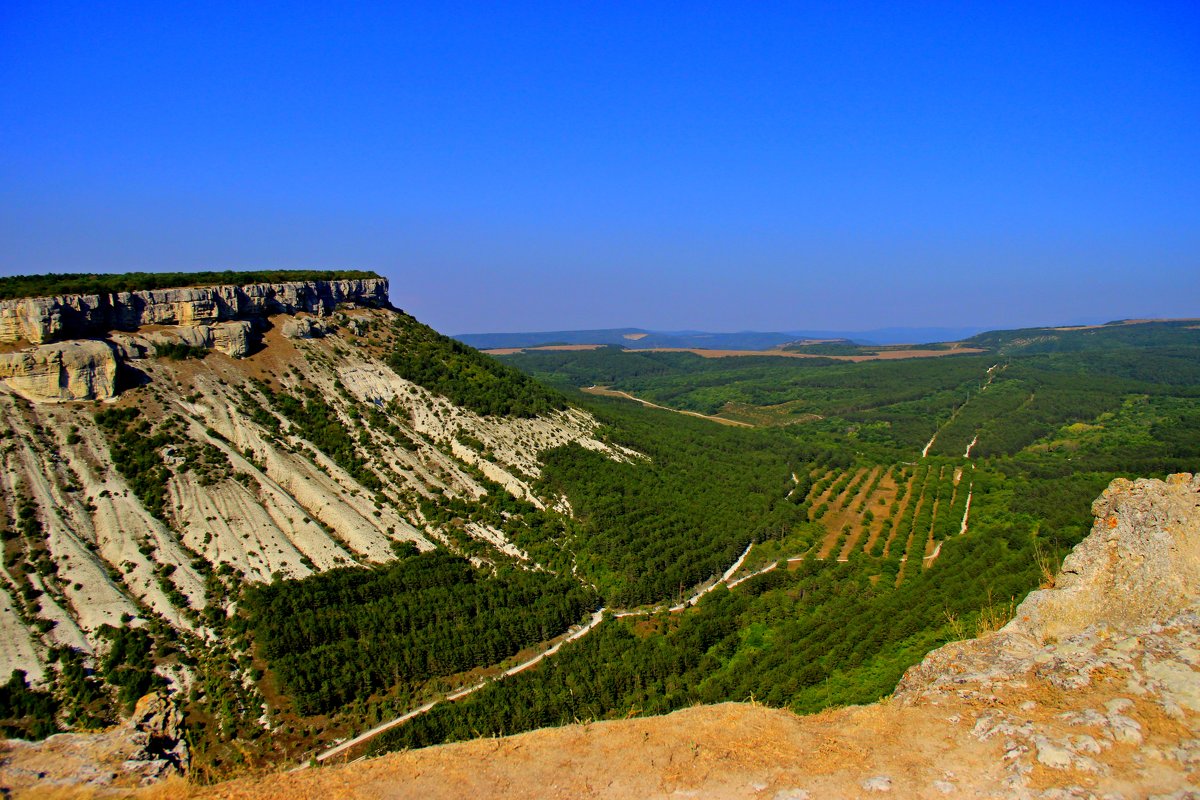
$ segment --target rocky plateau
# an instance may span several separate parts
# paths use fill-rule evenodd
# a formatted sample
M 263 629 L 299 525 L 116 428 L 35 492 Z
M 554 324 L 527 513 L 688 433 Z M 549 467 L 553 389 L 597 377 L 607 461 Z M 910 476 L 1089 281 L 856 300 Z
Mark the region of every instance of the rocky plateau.
M 324 317 L 339 306 L 388 308 L 388 286 L 385 278 L 198 287 L 0 300 L 0 344 L 9 346 L 0 356 L 0 383 L 24 398 L 37 402 L 73 401 L 110 398 L 116 395 L 122 366 L 129 361 L 154 356 L 160 347 L 171 345 L 218 351 L 233 358 L 244 358 L 258 342 L 260 330 L 269 316 L 305 313 Z M 291 322 L 288 326 L 299 336 L 320 324 Z

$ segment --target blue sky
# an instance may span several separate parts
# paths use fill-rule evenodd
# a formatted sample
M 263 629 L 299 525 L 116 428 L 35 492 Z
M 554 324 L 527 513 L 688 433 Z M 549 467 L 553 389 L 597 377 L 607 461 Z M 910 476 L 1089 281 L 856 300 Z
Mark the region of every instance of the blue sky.
M 433 3 L 81 4 L 10 0 L 0 6 L 0 273 L 346 266 L 375 269 L 392 279 L 392 302 L 448 333 L 635 326 L 664 329 L 857 329 L 901 325 L 1017 326 L 1147 316 L 1200 316 L 1200 3 Z

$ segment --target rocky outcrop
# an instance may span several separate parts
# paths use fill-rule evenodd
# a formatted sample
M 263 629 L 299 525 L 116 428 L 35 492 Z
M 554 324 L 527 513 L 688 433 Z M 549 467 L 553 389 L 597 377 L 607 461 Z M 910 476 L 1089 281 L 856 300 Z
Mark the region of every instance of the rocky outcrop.
M 161 345 L 172 344 L 217 351 L 238 359 L 251 353 L 263 317 L 275 313 L 325 315 L 344 303 L 368 307 L 390 307 L 386 278 L 180 288 L 85 295 L 81 294 L 0 301 L 0 343 L 28 342 L 34 346 L 0 356 L 0 383 L 26 399 L 39 402 L 106 399 L 115 395 L 120 362 L 154 356 Z M 293 338 L 311 338 L 325 331 L 322 322 L 306 318 L 301 321 L 289 320 L 283 324 Z M 112 343 L 79 339 L 110 336 Z
M 181 712 L 172 699 L 162 693 L 154 693 L 140 698 L 130 719 L 122 724 L 102 732 L 58 734 L 36 743 L 14 740 L 4 741 L 0 756 L 0 786 L 6 798 L 13 789 L 21 796 L 22 790 L 37 789 L 46 793 L 53 787 L 86 787 L 107 796 L 106 792 L 116 791 L 118 796 L 129 796 L 124 790 L 157 782 L 168 776 L 186 773 L 190 761 Z M 84 796 L 76 791 L 63 796 Z
M 1115 479 L 1092 505 L 1096 519 L 1091 532 L 1065 559 L 1053 587 L 1032 592 L 1017 608 L 1013 619 L 993 636 L 951 644 L 929 654 L 922 663 L 909 670 L 896 688 L 896 698 L 905 703 L 924 696 L 925 692 L 959 681 L 963 673 L 1003 675 L 1022 671 L 1048 647 L 1052 649 L 1069 640 L 1084 648 L 1101 639 L 1108 641 L 1117 636 L 1135 637 L 1151 628 L 1200 614 L 1200 475 L 1177 474 L 1164 481 Z
M 341 304 L 388 308 L 388 281 L 382 278 L 364 279 L 176 288 L 159 290 L 19 299 L 0 301 L 0 342 L 25 341 L 36 344 L 95 335 L 113 330 L 133 330 L 146 325 L 210 325 L 227 320 L 243 320 L 272 314 L 305 312 L 327 314 Z
M 1087 789 L 1044 796 L 1086 797 L 1133 787 L 1138 797 L 1166 788 L 1178 788 L 1200 797 L 1200 594 L 1200 475 L 1177 474 L 1164 481 L 1116 479 L 1093 504 L 1095 522 L 1091 533 L 1065 560 L 1053 587 L 1033 592 L 1018 607 L 1013 620 L 996 634 L 939 648 L 906 673 L 894 695 L 900 705 L 912 707 L 965 704 L 986 710 L 975 715 L 969 735 L 982 742 L 1003 742 L 1006 786 L 1013 796 L 1027 796 L 1040 784 L 1076 781 Z
M 236 320 L 209 325 L 179 326 L 166 330 L 149 333 L 145 338 L 152 344 L 182 344 L 207 350 L 214 349 L 234 358 L 241 358 L 249 354 L 254 330 L 252 323 L 246 320 Z M 142 351 L 141 357 L 151 354 L 146 351 Z
M 14 353 L 0 354 L 0 383 L 24 398 L 38 402 L 50 402 L 105 399 L 116 395 L 119 362 L 112 348 L 102 341 L 85 340 L 49 344 Z
M 1030 635 L 1040 641 L 1070 635 L 1095 624 L 1111 630 L 1131 630 L 1164 620 L 1194 605 L 1200 595 L 1200 521 L 1197 517 L 1197 505 L 1200 501 L 1200 477 L 1183 474 L 1169 477 L 1165 483 L 1155 480 L 1115 480 L 1092 505 L 1096 521 L 1090 536 L 1065 558 L 1054 588 L 1033 592 L 1021 605 L 1013 621 L 1003 631 L 1007 633 Z
M 151 772 L 157 777 L 170 772 L 186 773 L 190 762 L 190 754 L 185 734 L 183 713 L 165 693 L 157 692 L 140 698 L 130 719 L 125 728 L 129 734 L 129 740 L 138 747 L 127 760 L 144 772 Z
M 1031 594 L 1002 631 L 939 648 L 907 672 L 890 701 L 803 717 L 753 704 L 694 707 L 667 716 L 582 724 L 404 752 L 347 764 L 213 786 L 199 796 L 230 800 L 320 796 L 455 798 L 626 797 L 813 798 L 842 797 L 1069 799 L 1200 797 L 1200 586 L 1193 572 L 1200 557 L 1200 476 L 1176 475 L 1166 480 L 1115 481 L 1093 506 L 1098 518 L 1091 534 L 1067 559 L 1054 587 Z
M 320 338 L 327 333 L 326 327 L 320 320 L 309 317 L 295 317 L 284 321 L 281 332 L 285 338 L 294 339 L 305 339 Z

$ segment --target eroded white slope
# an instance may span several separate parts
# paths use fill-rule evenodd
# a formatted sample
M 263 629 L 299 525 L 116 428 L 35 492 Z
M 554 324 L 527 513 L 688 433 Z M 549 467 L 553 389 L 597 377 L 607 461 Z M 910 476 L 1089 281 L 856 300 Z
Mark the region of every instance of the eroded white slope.
M 0 461 L 0 507 L 15 530 L 17 504 L 33 504 L 39 526 L 36 540 L 8 543 L 9 552 L 45 547 L 56 569 L 5 570 L 0 603 L 0 680 L 13 668 L 25 669 L 33 679 L 43 674 L 49 648 L 63 645 L 91 654 L 106 647 L 97 632 L 106 625 L 140 624 L 154 615 L 180 630 L 209 638 L 200 613 L 213 599 L 206 596 L 205 565 L 232 570 L 238 580 L 268 581 L 277 575 L 299 577 L 347 564 L 394 560 L 397 544 L 410 543 L 425 550 L 470 536 L 488 547 L 471 555 L 476 564 L 511 557 L 531 568 L 537 568 L 507 537 L 501 524 L 453 520 L 454 531 L 434 526 L 422 510 L 422 502 L 484 499 L 493 484 L 540 507 L 558 499 L 537 497 L 532 486 L 541 472 L 540 452 L 572 441 L 622 461 L 639 455 L 613 448 L 595 438 L 596 420 L 575 408 L 532 419 L 489 418 L 467 411 L 398 376 L 350 336 L 298 341 L 282 338 L 275 327 L 259 351 L 242 360 L 214 352 L 202 360 L 177 361 L 153 358 L 149 349 L 128 348 L 124 355 L 143 380 L 111 402 L 118 407 L 133 407 L 158 430 L 170 419 L 180 442 L 158 452 L 171 467 L 164 520 L 151 515 L 113 463 L 109 435 L 94 422 L 99 403 L 34 404 L 0 390 L 0 423 L 7 432 Z M 272 405 L 267 394 L 283 391 L 297 397 L 314 389 L 336 414 L 379 486 L 367 488 L 302 435 L 302 430 Z M 204 472 L 178 455 L 192 444 L 219 451 L 218 468 Z M 358 315 L 387 325 L 391 312 L 371 310 Z M 385 416 L 385 426 L 369 424 L 367 407 Z M 22 592 L 40 593 L 35 604 L 22 600 Z

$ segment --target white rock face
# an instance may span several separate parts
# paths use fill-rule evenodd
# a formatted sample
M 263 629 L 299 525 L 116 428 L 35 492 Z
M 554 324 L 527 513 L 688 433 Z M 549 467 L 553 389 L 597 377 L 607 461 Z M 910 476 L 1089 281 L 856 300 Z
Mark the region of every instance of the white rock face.
M 305 339 L 318 338 L 326 334 L 326 329 L 323 323 L 319 320 L 308 317 L 291 317 L 282 324 L 282 334 L 285 338 L 294 339 Z
M 190 326 L 183 325 L 160 331 L 155 331 L 146 335 L 145 339 L 152 344 L 168 344 L 179 343 L 207 350 L 214 349 L 234 358 L 243 358 L 250 353 L 253 328 L 252 322 L 245 320 L 236 320 L 212 324 L 202 324 Z
M 328 313 L 344 302 L 371 307 L 388 305 L 388 285 L 385 279 L 299 282 L 240 286 L 195 287 L 122 293 L 33 298 L 0 301 L 0 343 L 32 342 L 33 347 L 0 356 L 0 384 L 35 403 L 113 398 L 120 362 L 153 357 L 156 344 L 183 344 L 207 350 L 214 349 L 236 359 L 250 354 L 255 338 L 255 319 L 271 314 Z M 320 321 L 290 319 L 283 323 L 294 338 L 306 338 L 324 333 Z M 110 334 L 112 344 L 80 338 Z M 150 325 L 162 328 L 133 334 L 116 331 L 137 331 Z
M 149 325 L 211 325 L 219 321 L 301 311 L 326 314 L 342 303 L 385 307 L 388 302 L 388 282 L 381 278 L 371 279 L 193 287 L 86 295 L 28 298 L 0 301 L 0 342 L 26 341 L 35 344 L 106 332 L 113 329 L 130 330 Z
M 89 340 L 64 342 L 38 346 L 14 353 L 0 354 L 0 383 L 26 399 L 41 402 L 105 399 L 116 395 L 116 382 L 119 364 L 113 349 L 103 342 Z
M 36 345 L 63 338 L 70 329 L 78 328 L 80 332 L 93 330 L 101 326 L 101 320 L 105 318 L 105 304 L 99 295 L 71 295 L 62 297 L 28 298 L 0 301 L 0 342 L 11 342 L 26 341 Z
M 44 575 L 33 569 L 0 570 L 0 681 L 13 669 L 24 669 L 35 682 L 55 668 L 46 657 L 52 647 L 70 646 L 88 655 L 103 652 L 102 626 L 141 625 L 153 614 L 188 635 L 210 636 L 199 613 L 214 601 L 205 563 L 233 581 L 267 582 L 277 575 L 299 577 L 345 565 L 383 563 L 395 558 L 400 544 L 427 550 L 466 535 L 485 545 L 481 561 L 509 559 L 530 570 L 537 565 L 510 541 L 503 522 L 455 521 L 452 533 L 427 520 L 421 503 L 446 497 L 470 501 L 501 490 L 543 507 L 531 486 L 541 470 L 539 451 L 572 441 L 623 460 L 639 456 L 610 448 L 595 437 L 596 421 L 576 408 L 533 419 L 483 418 L 400 378 L 373 355 L 371 346 L 329 328 L 321 338 L 285 338 L 287 318 L 264 330 L 263 348 L 246 351 L 255 326 L 250 320 L 206 321 L 204 306 L 192 304 L 187 325 L 168 324 L 110 335 L 111 341 L 73 341 L 41 345 L 0 358 L 0 429 L 13 432 L 0 449 L 0 507 L 10 512 L 9 527 L 22 503 L 35 509 L 37 532 L 16 542 L 28 564 L 42 548 L 55 568 Z M 33 400 L 111 399 L 118 367 L 123 358 L 141 377 L 117 399 L 116 408 L 135 407 L 155 432 L 170 430 L 171 442 L 157 452 L 168 469 L 162 518 L 150 513 L 112 459 L 114 443 L 95 420 L 96 407 L 53 402 L 23 403 L 14 394 Z M 357 444 L 369 487 L 302 436 L 303 426 L 287 418 L 266 397 L 264 379 L 272 392 L 317 393 Z M 155 357 L 155 347 L 176 342 L 221 349 L 241 360 L 214 357 L 181 361 Z M 356 311 L 358 326 L 391 324 L 390 310 Z

